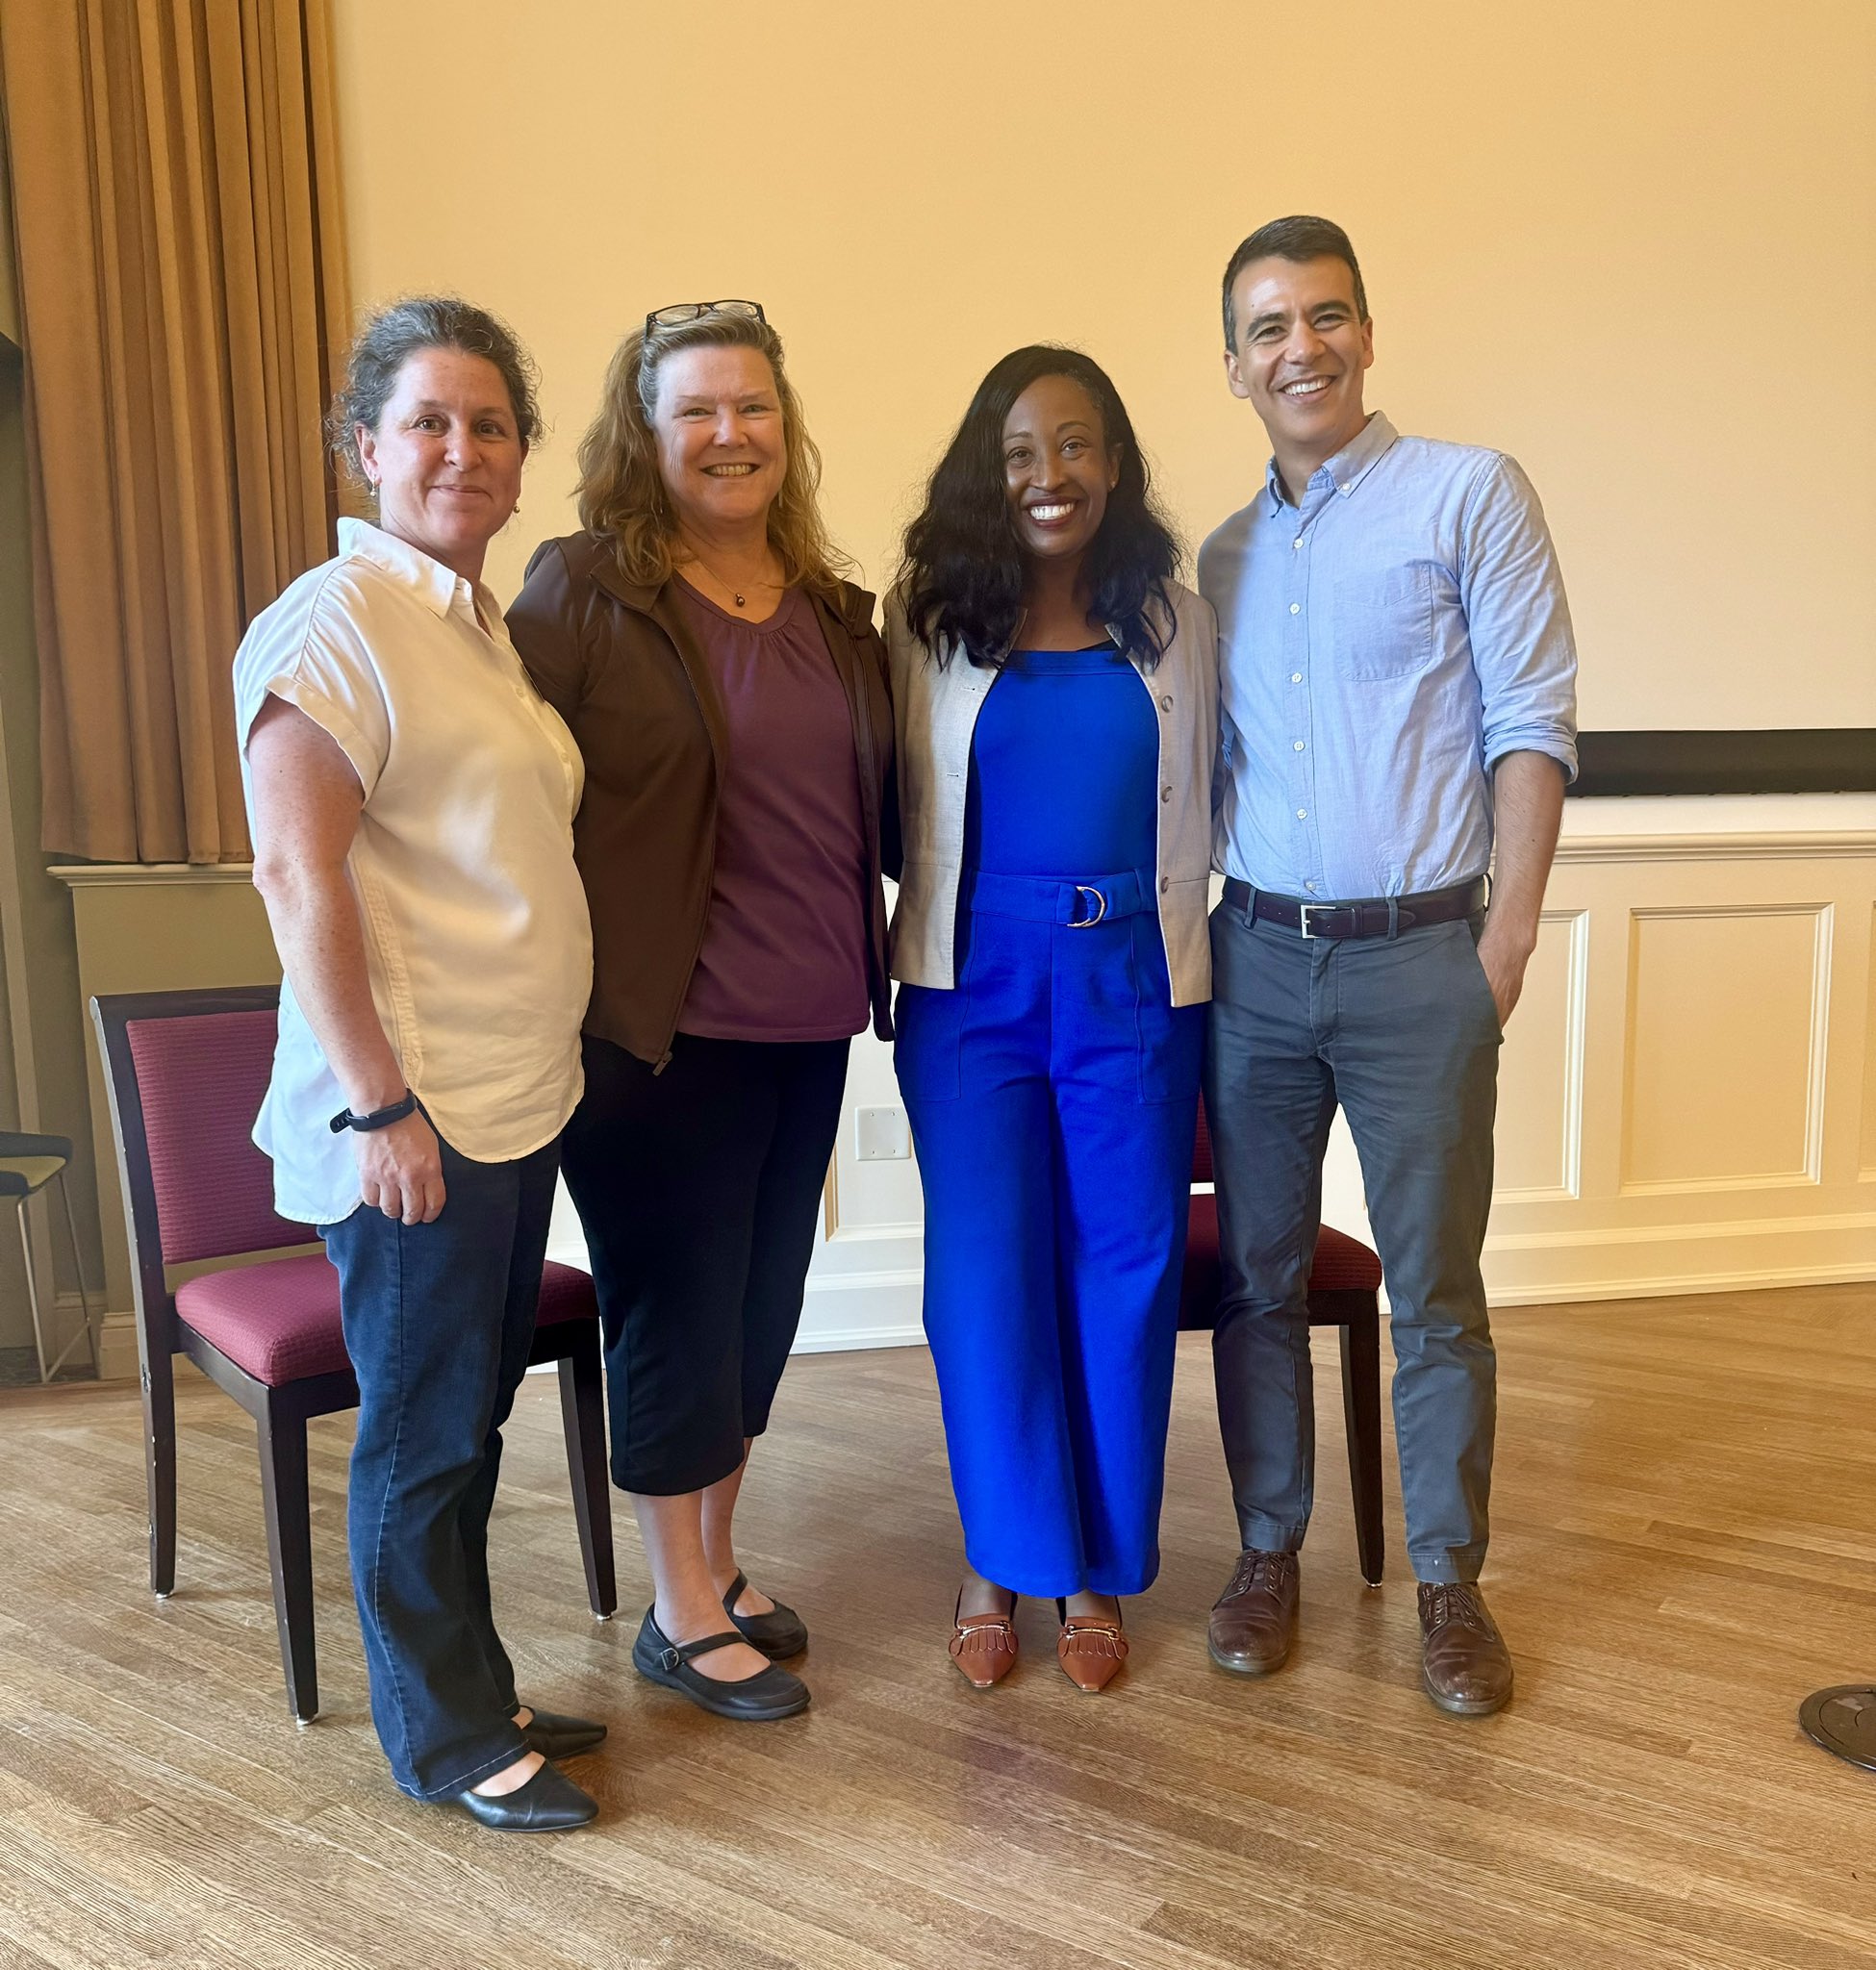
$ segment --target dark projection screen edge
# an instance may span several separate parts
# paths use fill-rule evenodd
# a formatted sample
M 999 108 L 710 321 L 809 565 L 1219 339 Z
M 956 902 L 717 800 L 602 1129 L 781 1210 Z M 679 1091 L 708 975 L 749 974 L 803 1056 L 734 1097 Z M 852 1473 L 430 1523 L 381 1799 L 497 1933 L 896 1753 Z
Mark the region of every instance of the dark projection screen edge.
M 1579 777 L 1568 792 L 1579 796 L 1876 792 L 1876 728 L 1838 728 L 1680 731 L 1652 730 L 1583 732 L 1579 740 Z

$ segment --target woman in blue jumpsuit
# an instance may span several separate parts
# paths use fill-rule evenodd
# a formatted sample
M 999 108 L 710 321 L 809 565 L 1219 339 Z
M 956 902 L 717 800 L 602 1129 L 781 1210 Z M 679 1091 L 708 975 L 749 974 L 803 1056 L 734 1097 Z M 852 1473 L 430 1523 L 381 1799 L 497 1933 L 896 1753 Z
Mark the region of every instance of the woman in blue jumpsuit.
M 1173 581 L 1179 548 L 1155 509 L 1130 422 L 1107 376 L 1077 351 L 1032 346 L 998 363 L 977 391 L 907 537 L 904 572 L 889 617 L 907 862 L 894 931 L 899 1071 L 925 1190 L 925 1319 L 937 1371 L 969 1572 L 958 1600 L 950 1654 L 976 1687 L 999 1681 L 1016 1660 L 1015 1598 L 1027 1594 L 1058 1602 L 1060 1665 L 1083 1690 L 1103 1688 L 1127 1654 L 1118 1598 L 1144 1590 L 1157 1573 L 1157 1530 L 1209 968 L 1204 932 L 1215 715 L 1215 626 L 1204 603 Z

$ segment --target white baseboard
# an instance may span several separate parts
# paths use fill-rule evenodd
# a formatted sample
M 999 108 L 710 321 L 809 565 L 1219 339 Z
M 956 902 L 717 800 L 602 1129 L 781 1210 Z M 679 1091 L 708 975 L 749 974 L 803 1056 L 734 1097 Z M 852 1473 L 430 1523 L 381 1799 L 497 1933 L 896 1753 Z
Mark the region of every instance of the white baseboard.
M 139 1375 L 139 1358 L 135 1315 L 132 1311 L 105 1313 L 99 1342 L 99 1380 L 104 1381 L 138 1381 Z
M 1489 1301 L 1494 1306 L 1601 1301 L 1876 1280 L 1876 1211 L 1703 1224 L 1504 1234 L 1487 1237 L 1483 1257 Z
M 802 1318 L 794 1351 L 802 1353 L 925 1344 L 922 1272 L 916 1266 L 861 1273 L 810 1275 L 804 1297 Z
M 1732 1271 L 1582 1281 L 1555 1287 L 1535 1285 L 1489 1290 L 1488 1303 L 1495 1307 L 1554 1303 L 1558 1304 L 1817 1285 L 1876 1281 L 1876 1262 L 1852 1263 L 1837 1268 L 1810 1266 L 1784 1268 L 1740 1269 Z

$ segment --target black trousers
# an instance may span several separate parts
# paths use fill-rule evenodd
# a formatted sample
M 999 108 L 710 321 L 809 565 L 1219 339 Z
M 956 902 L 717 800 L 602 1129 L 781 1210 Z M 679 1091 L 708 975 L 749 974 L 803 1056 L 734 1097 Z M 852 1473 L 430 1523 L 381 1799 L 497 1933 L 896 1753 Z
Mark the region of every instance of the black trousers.
M 613 1044 L 588 1036 L 584 1043 L 586 1093 L 563 1138 L 563 1170 L 585 1232 L 604 1329 L 614 1478 L 627 1492 L 675 1496 L 703 1488 L 733 1473 L 744 1456 L 744 1439 L 762 1434 L 799 1322 L 817 1213 L 836 1136 L 849 1042 L 768 1043 L 678 1036 L 663 1073 Z

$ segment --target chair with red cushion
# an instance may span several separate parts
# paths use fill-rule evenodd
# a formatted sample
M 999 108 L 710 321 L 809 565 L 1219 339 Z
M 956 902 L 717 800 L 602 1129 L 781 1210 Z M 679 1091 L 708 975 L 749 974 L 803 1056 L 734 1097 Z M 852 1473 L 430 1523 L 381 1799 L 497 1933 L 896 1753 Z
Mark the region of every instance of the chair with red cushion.
M 1382 1275 L 1378 1254 L 1356 1239 L 1324 1225 L 1320 1230 L 1306 1291 L 1309 1324 L 1339 1328 L 1346 1429 L 1360 1572 L 1370 1585 L 1379 1586 L 1383 1573 L 1379 1327 L 1379 1291 Z M 1190 1198 L 1187 1250 L 1181 1295 L 1181 1330 L 1213 1328 L 1223 1286 L 1216 1194 L 1195 1191 Z M 1201 1103 L 1191 1180 L 1196 1184 L 1214 1181 L 1207 1118 Z
M 279 988 L 247 987 L 92 998 L 134 1260 L 134 1289 L 144 1413 L 151 1587 L 161 1597 L 174 1589 L 177 1520 L 173 1357 L 179 1351 L 247 1410 L 257 1426 L 273 1596 L 290 1707 L 302 1724 L 317 1714 L 306 1422 L 357 1404 L 358 1392 L 342 1335 L 338 1275 L 320 1249 L 202 1273 L 170 1289 L 169 1268 L 316 1244 L 314 1227 L 283 1220 L 273 1212 L 271 1164 L 250 1137 L 272 1069 Z M 557 1362 L 574 1510 L 592 1612 L 605 1620 L 617 1609 L 596 1302 L 591 1278 L 575 1269 L 547 1262 L 530 1362 Z

